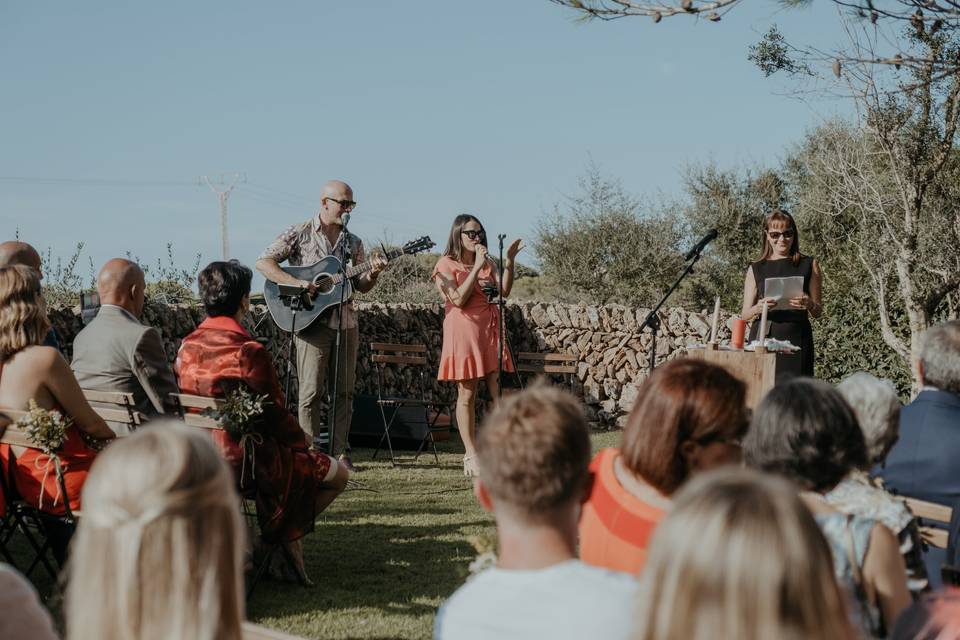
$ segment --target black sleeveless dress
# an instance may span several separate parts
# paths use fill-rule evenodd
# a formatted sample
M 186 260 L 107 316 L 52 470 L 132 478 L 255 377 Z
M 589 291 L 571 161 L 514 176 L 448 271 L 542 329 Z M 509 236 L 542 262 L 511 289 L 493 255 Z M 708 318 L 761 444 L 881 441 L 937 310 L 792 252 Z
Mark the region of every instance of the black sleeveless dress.
M 789 341 L 800 348 L 801 368 L 801 375 L 813 377 L 814 367 L 814 353 L 813 334 L 808 311 L 804 310 L 769 310 L 768 319 L 771 325 L 768 337 Z M 804 279 L 803 290 L 808 295 L 813 266 L 813 257 L 803 256 L 795 266 L 791 259 L 768 260 L 758 261 L 751 264 L 758 294 L 758 300 L 764 298 L 765 278 L 800 276 Z M 749 336 L 751 341 L 757 339 L 760 327 L 759 316 L 752 324 Z

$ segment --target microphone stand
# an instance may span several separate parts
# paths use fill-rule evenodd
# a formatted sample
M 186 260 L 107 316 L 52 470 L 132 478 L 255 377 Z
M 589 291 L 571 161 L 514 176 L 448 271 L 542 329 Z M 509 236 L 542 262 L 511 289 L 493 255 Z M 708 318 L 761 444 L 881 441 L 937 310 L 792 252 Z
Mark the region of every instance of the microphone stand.
M 288 358 L 285 378 L 285 398 L 288 404 L 290 400 L 291 379 L 293 368 L 294 356 L 295 332 L 297 312 L 303 309 L 304 305 L 304 294 L 306 290 L 304 288 L 295 286 L 279 285 L 280 289 L 279 297 L 282 303 L 290 308 L 292 312 L 290 330 L 287 353 Z
M 503 382 L 503 358 L 505 331 L 505 302 L 503 294 L 503 282 L 504 272 L 503 249 L 505 234 L 498 234 L 499 248 L 499 265 L 500 269 L 498 289 L 498 308 L 499 312 L 498 325 L 498 398 L 502 398 Z
M 335 341 L 334 374 L 332 389 L 331 414 L 328 420 L 328 454 L 333 458 L 335 435 L 335 425 L 337 413 L 339 386 L 341 339 L 343 328 L 342 324 L 343 306 L 345 302 L 345 293 L 348 282 L 346 276 L 346 263 L 351 257 L 349 245 L 349 234 L 347 228 L 347 221 L 341 217 L 342 222 L 339 272 L 343 278 L 340 284 L 340 298 L 337 310 L 338 318 Z
M 695 264 L 701 257 L 702 247 L 693 251 L 692 257 L 684 270 L 679 277 L 667 291 L 658 303 L 649 313 L 640 326 L 640 332 L 645 327 L 650 327 L 652 334 L 652 339 L 650 352 L 648 361 L 651 374 L 656 367 L 657 334 L 661 324 L 659 317 L 657 313 L 670 296 L 678 287 L 687 275 L 691 273 Z

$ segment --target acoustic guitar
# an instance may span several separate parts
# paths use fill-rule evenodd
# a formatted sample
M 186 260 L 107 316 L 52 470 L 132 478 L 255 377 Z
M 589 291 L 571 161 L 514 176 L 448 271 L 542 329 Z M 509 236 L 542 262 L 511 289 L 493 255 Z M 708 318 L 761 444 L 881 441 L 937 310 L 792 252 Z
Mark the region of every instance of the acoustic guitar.
M 350 279 L 373 269 L 373 261 L 371 260 L 343 269 L 340 260 L 333 256 L 328 256 L 309 266 L 295 266 L 281 267 L 285 272 L 297 279 L 312 282 L 316 287 L 316 294 L 311 297 L 305 290 L 302 295 L 295 297 L 281 295 L 280 284 L 267 280 L 264 285 L 264 298 L 271 317 L 280 329 L 289 332 L 292 326 L 294 331 L 298 332 L 308 327 L 325 311 L 350 299 L 354 293 Z M 384 256 L 389 262 L 403 255 L 411 255 L 426 251 L 436 245 L 427 235 L 409 242 L 398 248 L 385 251 Z

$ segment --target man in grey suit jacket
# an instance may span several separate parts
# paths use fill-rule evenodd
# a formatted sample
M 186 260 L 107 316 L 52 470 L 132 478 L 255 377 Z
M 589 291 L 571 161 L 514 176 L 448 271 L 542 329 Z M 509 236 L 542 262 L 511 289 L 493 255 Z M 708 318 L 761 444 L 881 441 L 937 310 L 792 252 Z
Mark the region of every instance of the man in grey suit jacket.
M 136 409 L 147 415 L 165 414 L 168 406 L 168 394 L 178 392 L 178 386 L 164 350 L 160 334 L 156 329 L 143 325 L 139 320 L 144 304 L 145 278 L 141 268 L 131 261 L 117 258 L 107 262 L 98 275 L 98 288 L 102 306 L 94 320 L 77 335 L 74 341 L 72 368 L 82 389 L 133 393 Z M 126 426 L 108 423 L 119 434 Z

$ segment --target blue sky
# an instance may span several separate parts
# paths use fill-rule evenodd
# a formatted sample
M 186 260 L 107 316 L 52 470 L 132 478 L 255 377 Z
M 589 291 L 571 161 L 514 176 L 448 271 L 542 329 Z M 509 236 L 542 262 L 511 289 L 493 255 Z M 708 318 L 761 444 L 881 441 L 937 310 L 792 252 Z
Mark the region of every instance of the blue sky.
M 229 208 L 232 254 L 248 264 L 286 225 L 307 219 L 315 210 L 319 184 L 332 177 L 351 182 L 359 203 L 351 229 L 366 239 L 402 240 L 426 233 L 442 245 L 454 214 L 466 210 L 479 216 L 492 234 L 529 235 L 538 217 L 571 191 L 590 160 L 636 195 L 679 195 L 682 167 L 712 159 L 727 167 L 777 162 L 785 147 L 827 116 L 850 111 L 846 102 L 803 102 L 782 94 L 788 86 L 766 78 L 746 60 L 747 48 L 775 21 L 788 37 L 827 44 L 839 38 L 835 9 L 825 0 L 803 10 L 785 10 L 773 1 L 747 0 L 716 24 L 677 17 L 655 24 L 644 18 L 577 24 L 570 13 L 544 0 L 313 1 L 315 2 L 3 3 L 0 8 L 0 230 L 66 257 L 79 240 L 96 263 L 129 251 L 152 263 L 171 241 L 181 263 L 200 251 L 205 261 L 220 258 L 216 196 L 195 181 L 199 175 L 241 171 L 250 181 L 235 190 Z M 10 181 L 10 177 L 57 178 L 108 183 Z

